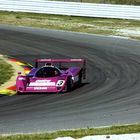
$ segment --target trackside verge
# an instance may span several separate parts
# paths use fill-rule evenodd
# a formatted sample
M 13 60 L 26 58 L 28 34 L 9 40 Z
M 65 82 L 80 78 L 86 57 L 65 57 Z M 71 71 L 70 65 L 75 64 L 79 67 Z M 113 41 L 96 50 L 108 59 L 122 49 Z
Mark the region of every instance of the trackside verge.
M 96 136 L 86 136 L 82 138 L 76 139 L 75 139 L 71 137 L 61 137 L 54 139 L 57 140 L 140 140 L 140 134 L 123 134 L 121 135 L 102 135 L 98 136 L 100 135 Z
M 13 69 L 14 69 L 14 73 L 12 77 L 11 76 L 10 80 L 0 86 L 0 95 L 12 95 L 16 94 L 16 90 L 15 92 L 16 88 L 15 83 L 18 71 L 19 72 L 23 72 L 21 73 L 26 74 L 30 71 L 31 67 L 29 64 L 22 62 L 10 57 L 2 55 L 0 55 L 0 58 L 7 63 L 11 65 L 12 65 Z

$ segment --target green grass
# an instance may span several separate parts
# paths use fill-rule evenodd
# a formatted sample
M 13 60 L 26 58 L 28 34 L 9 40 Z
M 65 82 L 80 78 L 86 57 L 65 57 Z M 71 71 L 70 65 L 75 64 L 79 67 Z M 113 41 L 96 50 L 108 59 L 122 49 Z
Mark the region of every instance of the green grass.
M 13 74 L 13 70 L 11 65 L 6 63 L 4 63 L 6 62 L 0 59 L 0 85 L 1 85 L 10 79 Z
M 137 38 L 139 37 L 132 34 L 128 35 L 124 35 L 118 31 L 121 29 L 138 30 L 140 30 L 140 21 L 132 20 L 113 19 L 99 18 L 80 17 L 70 16 L 55 15 L 41 14 L 29 13 L 9 12 L 2 12 L 1 10 L 0 15 L 0 23 L 2 24 L 6 24 L 24 26 L 29 26 L 42 28 L 53 29 L 61 30 L 78 32 L 82 32 L 94 34 L 109 35 L 116 35 L 129 37 L 130 36 L 132 38 Z
M 106 135 L 117 134 L 140 133 L 140 124 L 138 124 L 136 125 L 119 126 L 115 126 L 103 128 L 91 128 L 76 130 L 59 131 L 51 133 L 34 134 L 22 135 L 3 136 L 3 138 L 1 135 L 0 140 L 50 140 L 60 137 L 70 136 L 74 138 L 79 138 L 90 135 Z

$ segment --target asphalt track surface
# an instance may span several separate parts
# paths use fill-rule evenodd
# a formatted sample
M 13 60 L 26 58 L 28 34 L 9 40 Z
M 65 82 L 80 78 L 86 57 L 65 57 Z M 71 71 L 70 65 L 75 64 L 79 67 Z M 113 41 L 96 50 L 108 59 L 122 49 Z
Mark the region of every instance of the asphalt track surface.
M 85 58 L 87 61 L 87 78 L 82 87 L 78 88 L 71 92 L 63 94 L 39 94 L 17 95 L 10 97 L 5 96 L 0 98 L 0 134 L 11 133 L 21 133 L 42 132 L 66 129 L 94 127 L 107 126 L 121 124 L 127 124 L 140 122 L 140 41 L 129 40 L 125 39 L 107 37 L 82 34 L 41 29 L 37 29 L 20 27 L 0 25 L 0 53 L 11 56 L 29 63 L 33 64 L 33 60 L 37 58 Z

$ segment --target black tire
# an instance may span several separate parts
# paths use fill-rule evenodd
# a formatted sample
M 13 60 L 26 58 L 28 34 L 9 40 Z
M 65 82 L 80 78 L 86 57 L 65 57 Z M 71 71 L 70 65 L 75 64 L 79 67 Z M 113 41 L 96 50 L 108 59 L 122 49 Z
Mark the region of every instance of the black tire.
M 74 83 L 72 77 L 68 77 L 67 82 L 67 92 L 72 91 L 74 87 Z

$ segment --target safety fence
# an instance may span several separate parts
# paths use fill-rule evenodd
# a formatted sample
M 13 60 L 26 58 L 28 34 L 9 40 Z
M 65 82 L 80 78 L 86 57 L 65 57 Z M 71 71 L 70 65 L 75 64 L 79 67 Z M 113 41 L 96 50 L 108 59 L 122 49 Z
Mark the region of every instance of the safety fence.
M 37 0 L 0 0 L 0 10 L 7 11 L 26 12 L 40 13 L 53 14 L 63 15 L 78 16 L 93 17 L 112 18 L 127 19 L 131 19 L 140 20 L 140 6 L 132 6 L 120 5 L 102 4 L 83 3 L 77 2 L 61 2 L 55 1 Z

